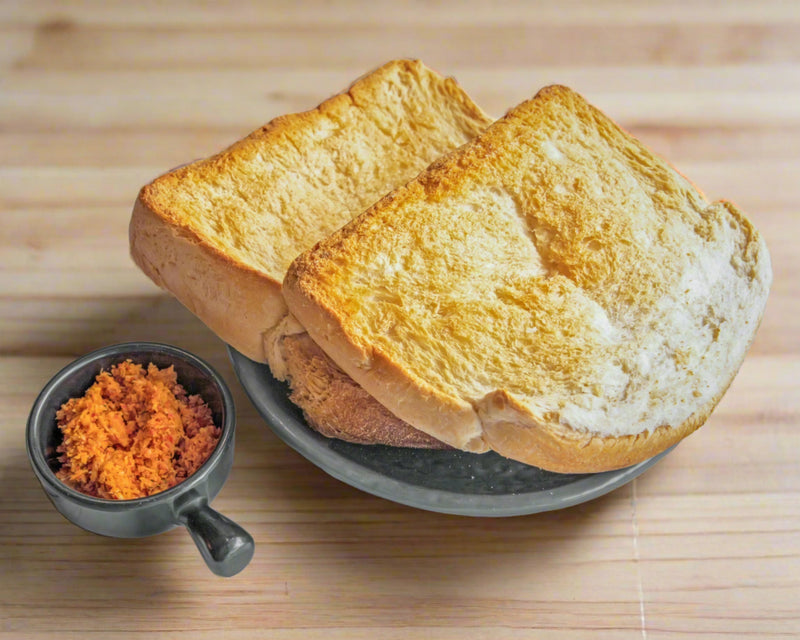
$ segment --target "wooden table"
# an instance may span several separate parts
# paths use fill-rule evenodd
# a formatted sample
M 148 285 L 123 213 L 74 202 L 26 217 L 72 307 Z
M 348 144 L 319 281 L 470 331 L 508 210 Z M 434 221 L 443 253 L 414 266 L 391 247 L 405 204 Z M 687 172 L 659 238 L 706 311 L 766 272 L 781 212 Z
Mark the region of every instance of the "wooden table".
M 0 1 L 0 481 L 0 639 L 175 638 L 383 639 L 398 638 L 784 638 L 800 636 L 800 250 L 800 4 L 793 2 L 556 2 L 537 3 L 429 2 L 189 3 Z M 599 500 L 563 511 L 504 519 L 473 519 L 419 511 L 364 494 L 329 477 L 279 441 L 251 407 L 231 370 L 223 344 L 187 311 L 143 276 L 128 259 L 127 222 L 139 186 L 171 166 L 212 153 L 281 113 L 309 108 L 390 57 L 415 56 L 457 79 L 489 111 L 498 115 L 551 81 L 571 85 L 672 161 L 713 197 L 737 201 L 763 232 L 771 249 L 776 279 L 761 330 L 738 377 L 709 423 L 644 476 Z M 248 528 L 258 544 L 254 561 L 231 580 L 211 576 L 183 528 L 149 539 L 127 541 L 96 537 L 66 522 L 50 505 L 26 461 L 23 430 L 34 397 L 53 373 L 77 355 L 109 343 L 140 339 L 163 341 L 190 349 L 214 364 L 232 385 L 238 406 L 238 445 L 233 473 L 214 505 Z

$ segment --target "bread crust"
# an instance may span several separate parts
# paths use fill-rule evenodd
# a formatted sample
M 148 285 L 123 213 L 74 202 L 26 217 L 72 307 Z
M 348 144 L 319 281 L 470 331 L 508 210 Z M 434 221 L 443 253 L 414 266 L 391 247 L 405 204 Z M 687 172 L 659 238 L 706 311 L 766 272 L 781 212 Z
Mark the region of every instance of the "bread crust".
M 392 192 L 353 222 L 295 260 L 284 279 L 284 295 L 290 309 L 335 362 L 398 417 L 458 448 L 476 451 L 491 448 L 508 457 L 552 471 L 574 473 L 607 471 L 644 461 L 678 442 L 704 423 L 735 376 L 761 320 L 772 276 L 767 247 L 751 223 L 729 202 L 709 204 L 691 184 L 566 87 L 548 87 L 495 124 L 472 143 L 438 161 L 411 183 Z M 582 174 L 549 173 L 549 165 L 530 180 L 520 163 L 564 162 L 564 155 L 547 140 L 541 144 L 542 157 L 515 156 L 510 165 L 505 151 L 521 135 L 541 136 L 540 102 L 568 120 L 568 133 L 583 141 L 584 127 L 620 146 L 626 162 L 639 163 L 654 202 L 675 217 L 677 227 L 653 226 L 665 241 L 679 227 L 693 238 L 680 252 L 704 251 L 707 244 L 735 235 L 730 263 L 718 265 L 737 280 L 730 318 L 716 316 L 714 307 L 696 308 L 703 337 L 718 345 L 716 334 L 723 330 L 731 344 L 723 365 L 708 361 L 703 352 L 691 356 L 699 370 L 686 369 L 682 337 L 657 333 L 651 337 L 685 393 L 674 410 L 660 399 L 663 388 L 640 392 L 666 416 L 683 416 L 631 434 L 611 435 L 571 424 L 572 418 L 534 390 L 529 402 L 520 401 L 520 391 L 497 387 L 479 395 L 480 384 L 421 368 L 422 358 L 437 366 L 471 368 L 476 361 L 469 351 L 490 328 L 477 322 L 463 329 L 457 323 L 475 319 L 465 311 L 455 324 L 445 317 L 429 325 L 426 319 L 461 281 L 436 273 L 445 284 L 433 290 L 431 264 L 437 261 L 459 268 L 481 269 L 499 259 L 493 255 L 474 263 L 446 249 L 426 247 L 438 230 L 432 216 L 441 223 L 465 201 L 468 205 L 441 237 L 469 237 L 460 225 L 469 223 L 478 228 L 487 212 L 474 196 L 476 186 L 486 185 L 498 207 L 496 192 L 511 183 L 509 216 L 535 220 L 535 230 L 518 230 L 522 248 L 511 259 L 532 251 L 537 257 L 526 258 L 524 277 L 516 266 L 486 295 L 514 297 L 516 281 L 547 291 L 551 298 L 538 298 L 525 289 L 514 303 L 530 311 L 531 329 L 546 342 L 549 372 L 560 377 L 559 389 L 573 387 L 575 395 L 592 393 L 608 384 L 624 406 L 628 387 L 615 388 L 617 379 L 601 380 L 587 354 L 605 344 L 642 344 L 640 352 L 646 356 L 649 336 L 624 334 L 634 323 L 618 329 L 604 315 L 603 296 L 621 295 L 620 325 L 633 305 L 646 305 L 645 318 L 671 318 L 672 310 L 687 305 L 681 298 L 695 297 L 701 306 L 704 279 L 696 288 L 683 253 L 655 279 L 619 282 L 620 262 L 596 260 L 605 241 L 619 243 L 624 261 L 653 259 L 640 249 L 627 226 L 616 236 L 575 236 L 576 226 L 548 227 L 553 190 L 538 191 L 548 179 L 586 180 Z M 414 271 L 398 280 L 385 279 L 367 266 L 378 263 L 390 265 L 412 264 Z M 602 369 L 629 381 L 638 364 L 635 355 L 621 366 L 607 356 Z M 694 268 L 703 276 L 716 273 L 718 257 L 698 257 Z M 533 310 L 548 300 L 547 323 L 538 324 Z M 434 331 L 444 329 L 465 340 L 452 345 Z M 567 357 L 558 350 L 582 340 L 580 350 Z M 584 304 L 577 325 L 571 315 L 577 302 Z M 425 347 L 409 356 L 401 347 L 415 344 Z M 600 187 L 585 190 L 592 198 L 605 196 Z M 430 293 L 428 306 L 415 306 L 417 298 Z M 390 282 L 416 283 L 397 292 Z M 527 133 L 514 120 L 530 117 Z M 575 219 L 589 230 L 595 219 Z M 413 307 L 417 314 L 412 320 L 404 309 Z M 492 354 L 481 353 L 482 361 L 492 362 Z M 569 204 L 570 193 L 565 187 L 563 199 Z M 362 314 L 359 303 L 372 305 Z M 615 186 L 623 199 L 628 192 Z M 591 340 L 580 332 L 592 330 Z M 621 163 L 618 156 L 606 160 Z
M 307 332 L 288 334 L 282 338 L 281 350 L 285 359 L 286 375 L 292 382 L 290 399 L 302 409 L 307 422 L 313 429 L 325 436 L 359 444 L 373 444 L 377 442 L 390 446 L 435 449 L 447 449 L 448 445 L 412 427 L 395 416 L 368 394 L 333 362 L 309 336 Z
M 479 410 L 483 422 L 484 438 L 492 449 L 502 455 L 555 472 L 568 473 L 595 473 L 624 468 L 651 458 L 679 442 L 701 426 L 714 408 L 709 406 L 678 426 L 662 426 L 652 431 L 634 435 L 606 437 L 578 432 L 560 425 L 538 421 L 509 394 L 500 391 L 486 398 Z
M 274 326 L 286 312 L 280 284 L 273 278 L 232 259 L 198 236 L 190 229 L 172 224 L 161 215 L 152 186 L 148 185 L 142 189 L 135 204 L 129 226 L 131 256 L 136 265 L 158 286 L 168 291 L 217 335 L 241 353 L 252 359 L 264 362 L 262 334 L 253 328 Z
M 455 448 L 480 453 L 488 451 L 488 447 L 481 437 L 481 425 L 476 413 L 470 404 L 442 393 L 404 371 L 398 364 L 376 351 L 367 351 L 358 345 L 342 330 L 336 313 L 326 307 L 309 304 L 309 297 L 300 293 L 294 281 L 298 276 L 298 269 L 291 268 L 284 283 L 284 295 L 293 313 L 325 353 L 376 400 L 390 398 L 392 403 L 381 402 L 399 419 L 440 440 Z M 428 425 L 433 421 L 437 422 L 435 434 L 416 425 Z

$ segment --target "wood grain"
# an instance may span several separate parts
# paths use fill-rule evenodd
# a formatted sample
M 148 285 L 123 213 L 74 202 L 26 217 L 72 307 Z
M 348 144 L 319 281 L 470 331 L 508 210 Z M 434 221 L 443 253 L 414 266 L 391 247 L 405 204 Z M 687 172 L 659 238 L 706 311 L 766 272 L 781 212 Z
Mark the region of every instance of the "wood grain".
M 267 2 L 240 0 L 227 3 L 4 0 L 0 2 L 0 412 L 0 632 L 3 639 L 330 638 L 335 639 L 466 638 L 643 639 L 800 637 L 800 263 L 796 248 L 800 227 L 800 8 L 797 2 L 623 1 L 521 2 Z M 413 55 L 458 80 L 484 108 L 498 115 L 551 81 L 571 85 L 689 175 L 710 197 L 732 199 L 750 214 L 771 247 L 775 281 L 761 330 L 733 386 L 707 424 L 643 477 L 599 500 L 558 512 L 506 519 L 473 519 L 422 512 L 364 494 L 327 476 L 273 436 L 239 388 L 221 342 L 191 314 L 139 273 L 128 257 L 127 222 L 139 186 L 174 165 L 213 153 L 282 112 L 307 109 L 389 58 Z M 214 506 L 243 524 L 256 537 L 257 555 L 245 572 L 227 581 L 211 577 L 183 529 L 145 540 L 113 540 L 80 531 L 53 510 L 30 470 L 23 443 L 26 417 L 41 386 L 70 359 L 104 344 L 140 339 L 159 340 L 187 348 L 210 361 L 232 385 L 237 403 L 238 437 L 235 468 Z

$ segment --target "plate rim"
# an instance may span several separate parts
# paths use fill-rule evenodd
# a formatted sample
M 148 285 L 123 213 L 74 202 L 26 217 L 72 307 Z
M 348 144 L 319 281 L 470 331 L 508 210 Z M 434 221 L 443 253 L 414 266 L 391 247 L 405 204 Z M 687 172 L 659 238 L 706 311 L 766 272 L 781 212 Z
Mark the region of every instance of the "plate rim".
M 284 422 L 297 423 L 296 418 L 285 413 L 281 407 L 275 406 L 260 395 L 243 372 L 264 373 L 270 377 L 264 383 L 278 382 L 272 375 L 267 365 L 252 360 L 226 344 L 235 375 L 253 405 L 270 430 L 281 440 L 303 457 L 332 477 L 352 487 L 384 499 L 411 507 L 445 514 L 478 517 L 507 517 L 528 515 L 571 507 L 603 496 L 627 484 L 653 466 L 669 453 L 676 445 L 643 462 L 618 470 L 589 474 L 571 483 L 549 490 L 531 491 L 502 495 L 459 493 L 442 489 L 423 487 L 389 477 L 343 456 L 332 448 L 324 446 L 323 437 L 306 425 L 302 431 L 290 430 Z M 349 465 L 337 466 L 336 462 L 346 460 Z M 352 465 L 356 465 L 357 474 L 353 472 Z

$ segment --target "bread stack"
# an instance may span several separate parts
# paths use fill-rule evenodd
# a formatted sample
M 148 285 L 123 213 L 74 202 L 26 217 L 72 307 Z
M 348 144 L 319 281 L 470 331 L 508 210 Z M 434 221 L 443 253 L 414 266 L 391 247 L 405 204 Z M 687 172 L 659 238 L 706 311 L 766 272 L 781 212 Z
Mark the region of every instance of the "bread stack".
M 132 257 L 149 277 L 171 292 L 224 340 L 252 359 L 268 362 L 276 378 L 287 380 L 310 425 L 325 435 L 362 443 L 488 451 L 555 472 L 595 472 L 625 467 L 653 456 L 690 434 L 706 420 L 734 377 L 758 328 L 771 282 L 769 254 L 761 236 L 738 208 L 727 202 L 710 203 L 686 178 L 567 87 L 549 86 L 493 123 L 456 84 L 415 61 L 392 61 L 312 111 L 278 118 L 218 155 L 164 175 L 142 189 L 133 212 L 130 230 Z

